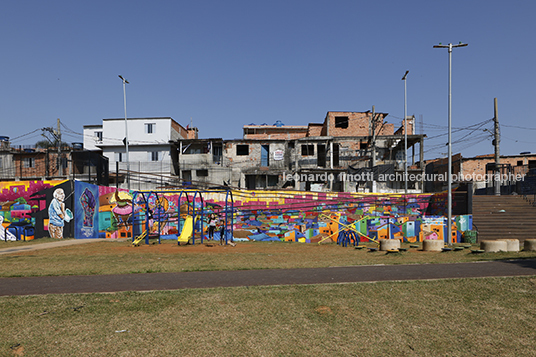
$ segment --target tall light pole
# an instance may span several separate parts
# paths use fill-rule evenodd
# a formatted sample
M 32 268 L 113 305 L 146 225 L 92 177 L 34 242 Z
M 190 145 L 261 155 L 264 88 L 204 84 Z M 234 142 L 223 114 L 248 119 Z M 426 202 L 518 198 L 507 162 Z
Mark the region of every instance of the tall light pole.
M 407 70 L 402 78 L 404 82 L 404 128 L 405 150 L 405 162 L 404 160 L 405 168 L 405 173 L 404 177 L 405 187 L 405 194 L 407 197 L 408 186 L 407 180 L 408 176 L 407 167 L 407 117 L 407 92 L 406 79 L 409 72 L 409 70 Z M 408 198 L 406 197 L 405 197 L 406 200 Z
M 129 83 L 125 78 L 123 78 L 120 74 L 119 77 L 122 81 L 123 85 L 124 100 L 124 104 L 125 126 L 125 141 L 126 153 L 127 169 L 127 173 L 126 177 L 127 181 L 127 187 L 130 192 L 130 172 L 129 151 L 128 129 L 127 113 L 126 106 L 126 84 L 130 84 Z
M 459 44 L 453 45 L 450 43 L 447 45 L 442 45 L 441 43 L 438 45 L 434 45 L 433 48 L 447 48 L 449 56 L 448 65 L 448 109 L 448 205 L 447 209 L 448 213 L 447 221 L 448 233 L 448 242 L 450 242 L 452 237 L 452 171 L 452 158 L 451 123 L 451 89 L 452 53 L 452 49 L 458 47 L 464 47 L 468 45 L 461 42 Z

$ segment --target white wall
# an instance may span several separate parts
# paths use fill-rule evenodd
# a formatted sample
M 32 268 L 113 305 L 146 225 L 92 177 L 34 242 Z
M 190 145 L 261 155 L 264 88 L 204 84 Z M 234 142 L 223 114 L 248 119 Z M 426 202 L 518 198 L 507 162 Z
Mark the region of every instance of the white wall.
M 168 141 L 172 139 L 171 132 L 171 119 L 167 118 L 135 118 L 133 119 L 128 119 L 128 128 L 129 146 L 155 144 L 168 144 Z M 103 145 L 123 145 L 123 140 L 125 137 L 125 119 L 105 119 L 103 122 L 103 130 L 104 134 Z M 146 124 L 153 124 L 153 133 L 146 133 Z
M 93 151 L 97 150 L 101 149 L 95 145 L 102 144 L 102 142 L 98 141 L 95 133 L 97 132 L 101 132 L 103 131 L 102 126 L 98 126 L 96 125 L 94 126 L 88 126 L 83 128 L 83 141 L 84 149 Z

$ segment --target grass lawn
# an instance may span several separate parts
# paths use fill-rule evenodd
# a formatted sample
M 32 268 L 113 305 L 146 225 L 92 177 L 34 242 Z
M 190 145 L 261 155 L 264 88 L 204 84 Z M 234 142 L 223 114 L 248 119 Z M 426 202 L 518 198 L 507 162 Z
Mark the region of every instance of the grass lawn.
M 534 277 L 463 279 L 422 281 L 195 289 L 169 291 L 0 297 L 0 356 L 387 356 L 534 356 L 536 346 L 536 273 Z M 469 249 L 449 252 L 424 252 L 413 248 L 404 253 L 389 254 L 332 245 L 254 242 L 240 243 L 235 247 L 212 245 L 178 246 L 169 240 L 157 245 L 130 246 L 128 242 L 106 241 L 94 243 L 0 255 L 1 276 L 25 276 L 161 272 L 343 266 L 347 265 L 448 263 L 485 260 L 536 258 L 536 252 L 472 254 Z M 16 247 L 10 243 L 0 242 L 0 248 Z
M 163 240 L 161 244 L 132 247 L 129 242 L 108 241 L 0 255 L 0 277 L 59 275 L 127 274 L 134 273 L 227 270 L 294 268 L 387 264 L 412 264 L 465 262 L 486 260 L 536 258 L 536 252 L 521 252 L 472 254 L 470 249 L 447 252 L 425 252 L 411 247 L 406 253 L 388 254 L 384 252 L 370 252 L 366 249 L 358 250 L 351 247 L 342 248 L 334 243 L 320 245 L 312 244 L 273 242 L 252 242 L 238 243 L 236 247 L 217 245 L 219 244 L 177 246 L 176 242 Z M 10 242 L 0 242 L 0 248 L 11 247 Z
M 433 281 L 391 282 L 323 285 L 204 289 L 191 289 L 168 292 L 53 295 L 0 298 L 1 340 L 0 355 L 51 356 L 514 356 L 534 356 L 536 331 L 536 277 L 459 279 Z

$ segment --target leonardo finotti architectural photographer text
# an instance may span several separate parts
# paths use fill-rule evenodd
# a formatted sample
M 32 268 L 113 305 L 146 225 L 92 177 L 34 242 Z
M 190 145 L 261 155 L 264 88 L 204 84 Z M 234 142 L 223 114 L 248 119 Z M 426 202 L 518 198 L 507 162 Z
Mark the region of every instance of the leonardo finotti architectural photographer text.
M 337 181 L 360 182 L 367 182 L 376 181 L 380 182 L 399 181 L 404 182 L 406 174 L 402 173 L 378 174 L 376 176 L 371 172 L 365 172 L 352 175 L 345 173 L 340 173 L 336 175 L 325 172 L 323 173 L 314 173 L 291 174 L 283 173 L 283 181 L 315 182 Z M 468 175 L 456 174 L 451 175 L 453 182 L 465 182 L 469 181 L 476 182 L 491 182 L 495 181 L 512 182 L 524 181 L 525 174 L 473 174 Z M 448 182 L 448 175 L 446 174 L 407 174 L 407 181 L 419 182 L 422 181 L 436 182 L 440 181 L 444 182 Z

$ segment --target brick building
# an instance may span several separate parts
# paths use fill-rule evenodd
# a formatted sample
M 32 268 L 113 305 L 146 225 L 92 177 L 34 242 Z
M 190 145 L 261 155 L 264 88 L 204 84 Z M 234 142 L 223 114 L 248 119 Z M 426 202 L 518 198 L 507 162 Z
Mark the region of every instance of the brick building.
M 452 156 L 452 165 L 453 183 L 458 184 L 464 182 L 473 182 L 473 187 L 476 191 L 491 190 L 494 184 L 495 166 L 495 154 L 481 155 L 469 158 L 464 158 L 460 153 Z M 532 176 L 536 168 L 536 154 L 528 153 L 524 153 L 517 155 L 506 155 L 500 156 L 500 164 L 499 171 L 501 175 L 501 186 L 516 186 L 509 189 L 521 191 L 527 188 L 515 178 Z M 426 177 L 429 178 L 425 186 L 426 191 L 431 192 L 445 190 L 447 183 L 445 180 L 439 180 L 443 174 L 446 177 L 448 158 L 426 160 Z
M 272 125 L 263 124 L 259 125 L 251 124 L 243 126 L 243 139 L 236 140 L 210 139 L 194 140 L 190 139 L 178 140 L 173 144 L 172 153 L 175 172 L 183 181 L 210 184 L 221 184 L 250 189 L 269 188 L 280 189 L 285 187 L 302 190 L 328 190 L 352 192 L 404 192 L 405 153 L 404 124 L 395 132 L 395 125 L 384 121 L 388 114 L 367 112 L 328 112 L 323 123 L 310 123 L 306 125 L 285 125 L 279 121 Z M 425 171 L 422 163 L 424 135 L 414 135 L 414 119 L 408 117 L 408 148 L 414 150 L 408 170 L 408 177 L 416 177 Z M 422 192 L 423 184 L 421 179 L 408 180 L 409 192 Z M 415 146 L 420 148 L 419 162 L 415 163 Z
M 32 146 L 11 146 L 9 142 L 9 138 L 3 136 L 7 140 L 0 140 L 0 179 L 17 181 L 24 180 L 76 179 L 92 182 L 102 185 L 108 185 L 109 181 L 108 172 L 108 160 L 97 152 L 91 152 L 83 149 L 82 143 L 63 144 L 60 151 L 56 147 L 44 148 L 40 148 Z

